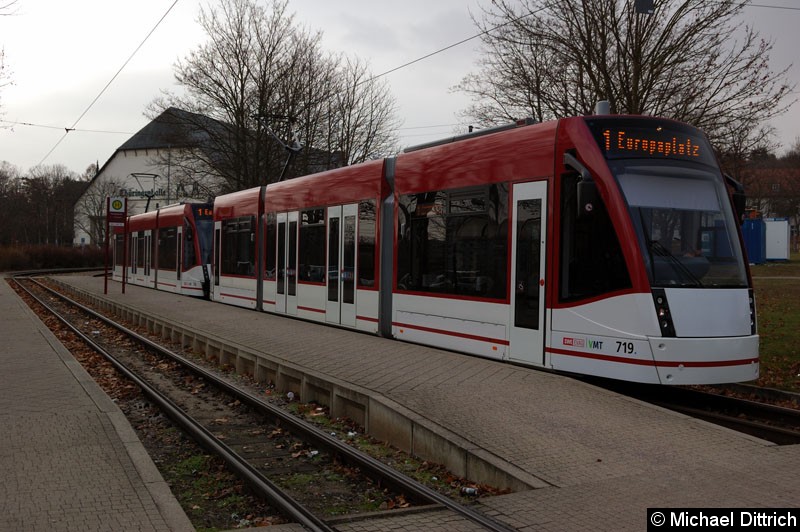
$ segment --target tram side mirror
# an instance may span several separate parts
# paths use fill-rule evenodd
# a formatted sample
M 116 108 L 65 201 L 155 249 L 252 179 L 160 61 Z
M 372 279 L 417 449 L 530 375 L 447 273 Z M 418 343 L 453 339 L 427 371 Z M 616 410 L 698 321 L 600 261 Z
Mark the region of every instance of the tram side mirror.
M 742 183 L 736 180 L 729 175 L 725 174 L 724 177 L 726 182 L 733 190 L 731 195 L 736 216 L 740 224 L 742 223 L 746 215 L 746 195 L 744 191 L 744 187 Z
M 596 185 L 594 181 L 586 180 L 582 180 L 577 183 L 578 216 L 587 216 L 592 214 L 599 203 L 599 197 Z
M 733 202 L 736 215 L 740 223 L 744 220 L 746 213 L 746 195 L 742 192 L 734 192 L 732 195 Z
M 565 166 L 577 172 L 580 176 L 576 186 L 577 190 L 577 213 L 578 217 L 591 215 L 596 207 L 600 204 L 597 188 L 588 169 L 571 153 L 568 150 L 564 155 L 563 161 Z

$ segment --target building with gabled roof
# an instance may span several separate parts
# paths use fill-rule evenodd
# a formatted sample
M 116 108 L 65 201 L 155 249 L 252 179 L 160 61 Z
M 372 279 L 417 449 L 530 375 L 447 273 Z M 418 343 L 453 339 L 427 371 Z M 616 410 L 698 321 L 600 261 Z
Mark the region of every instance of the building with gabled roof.
M 201 160 L 188 169 L 185 164 L 175 165 L 172 160 L 186 160 L 186 154 L 209 141 L 209 132 L 215 128 L 224 129 L 224 125 L 205 116 L 172 107 L 166 110 L 123 143 L 99 170 L 75 205 L 74 245 L 102 245 L 104 236 L 106 197 L 128 197 L 128 214 L 136 214 L 177 202 L 205 202 L 217 194 L 222 184 L 221 179 L 211 172 L 205 170 Z
M 74 245 L 98 245 L 104 242 L 104 235 L 107 197 L 127 197 L 128 213 L 134 215 L 176 202 L 208 202 L 221 193 L 227 183 L 218 170 L 225 167 L 235 133 L 229 125 L 203 115 L 170 107 L 122 144 L 99 170 L 75 204 L 74 211 Z M 303 147 L 302 163 L 296 167 L 300 175 L 327 170 L 344 165 L 342 152 L 330 152 L 310 147 Z M 283 143 L 276 138 L 275 143 L 278 150 Z M 212 171 L 211 165 L 216 166 L 218 171 Z M 270 174 L 264 172 L 264 180 Z

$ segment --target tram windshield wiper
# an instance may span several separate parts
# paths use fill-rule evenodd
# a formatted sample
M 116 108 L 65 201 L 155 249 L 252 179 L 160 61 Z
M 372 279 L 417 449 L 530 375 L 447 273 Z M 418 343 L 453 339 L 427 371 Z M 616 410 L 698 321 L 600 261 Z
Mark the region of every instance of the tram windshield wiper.
M 693 273 L 689 267 L 679 258 L 674 255 L 664 246 L 657 240 L 647 239 L 648 247 L 648 251 L 650 255 L 654 281 L 658 279 L 656 275 L 656 257 L 662 257 L 672 266 L 672 270 L 681 275 L 689 282 L 678 283 L 682 286 L 690 286 L 703 287 L 704 285 L 698 276 Z M 678 279 L 673 280 L 678 282 Z

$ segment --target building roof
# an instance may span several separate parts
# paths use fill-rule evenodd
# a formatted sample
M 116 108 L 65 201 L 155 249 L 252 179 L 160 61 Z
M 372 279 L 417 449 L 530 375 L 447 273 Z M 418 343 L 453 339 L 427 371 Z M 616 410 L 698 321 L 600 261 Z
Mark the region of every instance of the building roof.
M 209 131 L 214 129 L 224 127 L 221 123 L 206 116 L 182 110 L 174 107 L 170 107 L 140 130 L 118 148 L 118 151 L 179 147 L 198 146 L 209 140 Z

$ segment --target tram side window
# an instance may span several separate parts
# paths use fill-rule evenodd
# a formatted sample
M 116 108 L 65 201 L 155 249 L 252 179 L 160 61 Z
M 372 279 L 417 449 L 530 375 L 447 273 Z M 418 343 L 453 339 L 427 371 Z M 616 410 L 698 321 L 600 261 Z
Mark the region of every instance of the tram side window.
M 276 238 L 277 230 L 275 213 L 266 213 L 265 244 L 266 248 L 265 253 L 265 273 L 264 278 L 270 280 L 276 280 Z
M 494 184 L 485 186 L 410 194 L 400 197 L 398 232 L 398 289 L 403 290 L 495 299 L 505 298 L 507 293 L 508 229 L 508 184 Z
M 325 210 L 320 208 L 301 211 L 300 216 L 299 256 L 298 277 L 299 281 L 325 283 Z
M 358 287 L 364 287 L 371 288 L 375 286 L 376 227 L 376 201 L 372 199 L 361 201 L 359 205 L 358 246 Z
M 242 217 L 222 221 L 221 268 L 222 273 L 230 275 L 251 276 L 255 274 L 256 255 L 255 250 L 255 228 L 254 217 Z
M 568 174 L 562 177 L 561 204 L 561 250 L 560 301 L 568 301 L 591 297 L 632 287 L 630 277 L 616 232 L 604 204 L 595 205 L 591 215 L 577 216 L 577 185 L 579 178 L 577 174 Z
M 164 271 L 176 271 L 177 261 L 177 227 L 171 227 L 169 228 L 163 228 L 158 230 L 158 238 L 159 270 Z

